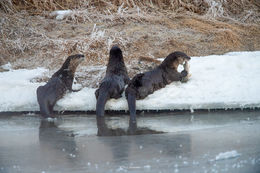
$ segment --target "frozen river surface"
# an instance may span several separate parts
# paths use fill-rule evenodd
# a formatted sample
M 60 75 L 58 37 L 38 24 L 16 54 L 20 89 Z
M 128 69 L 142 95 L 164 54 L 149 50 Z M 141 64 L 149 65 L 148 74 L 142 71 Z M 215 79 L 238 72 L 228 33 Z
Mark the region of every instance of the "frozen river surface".
M 217 112 L 173 113 L 142 114 L 138 118 L 139 127 L 150 129 L 150 131 L 143 131 L 145 134 L 134 136 L 123 136 L 101 137 L 96 136 L 96 131 L 95 116 L 84 114 L 63 115 L 54 122 L 41 121 L 38 115 L 4 115 L 3 112 L 0 116 L 0 173 L 14 173 L 18 172 L 29 173 L 87 173 L 102 172 L 106 173 L 127 172 L 136 172 L 177 173 L 186 172 L 190 173 L 195 172 L 199 173 L 210 172 L 215 173 L 219 172 L 238 173 L 260 173 L 260 111 L 219 111 Z M 128 117 L 117 115 L 115 116 L 107 117 L 108 125 L 113 128 L 126 128 Z M 157 132 L 164 132 L 159 134 L 155 134 Z M 154 133 L 148 135 L 147 132 Z

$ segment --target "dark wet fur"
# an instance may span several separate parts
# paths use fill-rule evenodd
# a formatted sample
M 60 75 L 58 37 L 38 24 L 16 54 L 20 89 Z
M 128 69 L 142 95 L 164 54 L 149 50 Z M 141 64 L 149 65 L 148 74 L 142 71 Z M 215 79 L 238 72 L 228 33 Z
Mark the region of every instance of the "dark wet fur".
M 105 104 L 108 99 L 113 98 L 117 99 L 121 97 L 124 90 L 125 85 L 129 82 L 129 79 L 126 67 L 125 66 L 123 58 L 121 49 L 119 47 L 115 46 L 110 50 L 110 53 L 109 60 L 107 66 L 106 74 L 99 87 L 96 91 L 95 93 L 97 100 L 96 108 L 96 112 L 97 116 L 104 116 L 104 108 Z
M 104 116 L 104 108 L 107 101 L 108 100 L 112 98 L 118 99 L 118 98 L 122 97 L 122 94 L 124 90 L 125 85 L 129 82 L 129 79 L 126 67 L 124 61 L 121 49 L 117 46 L 113 46 L 110 51 L 109 61 L 108 62 L 107 67 L 106 74 L 99 87 L 96 91 L 95 93 L 97 101 L 96 106 L 96 111 L 97 119 Z M 98 124 L 99 130 L 101 130 L 101 132 L 103 128 Z M 103 126 L 105 126 L 104 123 Z
M 48 117 L 52 117 L 53 115 L 53 108 L 57 101 L 63 97 L 65 95 L 66 91 L 75 91 L 73 90 L 72 89 L 72 85 L 74 77 L 74 74 L 76 69 L 69 69 L 71 68 L 75 68 L 78 66 L 72 67 L 69 64 L 77 58 L 81 58 L 85 56 L 84 55 L 76 54 L 78 55 L 73 55 L 68 57 L 61 68 L 55 73 L 53 74 L 51 78 L 47 83 L 46 85 L 38 87 L 37 90 L 37 98 L 40 108 L 40 112 L 42 116 L 46 118 Z
M 133 78 L 129 83 L 125 93 L 128 103 L 128 105 L 130 113 L 130 131 L 135 131 L 136 125 L 136 99 L 143 99 L 157 90 L 163 88 L 168 84 L 169 84 L 174 81 L 182 81 L 183 78 L 187 76 L 188 72 L 184 70 L 180 73 L 176 70 L 178 69 L 173 68 L 173 63 L 175 60 L 176 62 L 178 57 L 183 57 L 188 60 L 191 59 L 185 53 L 179 52 L 174 52 L 170 54 L 169 54 L 161 64 L 152 70 L 144 73 L 138 74 L 135 76 Z

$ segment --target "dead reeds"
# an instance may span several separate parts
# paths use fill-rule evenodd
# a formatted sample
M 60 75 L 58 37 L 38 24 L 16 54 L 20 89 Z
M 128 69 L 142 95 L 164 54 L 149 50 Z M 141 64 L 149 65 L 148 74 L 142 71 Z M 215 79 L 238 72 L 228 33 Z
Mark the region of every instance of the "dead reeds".
M 0 0 L 0 65 L 11 62 L 14 68 L 35 68 L 41 66 L 54 70 L 63 63 L 67 56 L 76 53 L 81 53 L 86 56 L 86 60 L 79 69 L 85 78 L 86 86 L 96 86 L 96 81 L 100 79 L 105 71 L 103 68 L 107 61 L 108 52 L 113 44 L 118 44 L 123 50 L 126 63 L 129 67 L 129 72 L 130 76 L 142 71 L 156 64 L 156 58 L 161 58 L 167 56 L 170 52 L 178 50 L 185 52 L 191 56 L 196 55 L 220 54 L 229 51 L 253 49 L 260 48 L 259 36 L 260 32 L 259 27 L 260 21 L 259 2 L 252 0 L 233 0 L 231 1 L 215 0 L 110 0 L 9 0 Z M 70 14 L 59 18 L 51 13 L 57 10 L 70 10 Z M 100 66 L 97 70 L 96 66 Z
M 105 9 L 109 9 L 113 11 L 117 10 L 118 7 L 121 6 L 124 8 L 134 8 L 138 6 L 140 8 L 150 8 L 165 9 L 179 11 L 186 10 L 184 11 L 189 11 L 200 14 L 204 14 L 206 10 L 209 6 L 208 0 L 199 0 L 195 1 L 191 0 L 148 0 L 150 1 L 144 0 L 110 0 L 112 1 L 106 0 L 76 0 L 78 1 L 72 0 L 2 0 L 0 3 L 0 7 L 6 12 L 26 10 L 31 14 L 39 14 L 46 11 L 62 10 L 67 9 L 74 9 L 82 7 L 87 8 L 95 7 L 97 9 L 102 11 Z

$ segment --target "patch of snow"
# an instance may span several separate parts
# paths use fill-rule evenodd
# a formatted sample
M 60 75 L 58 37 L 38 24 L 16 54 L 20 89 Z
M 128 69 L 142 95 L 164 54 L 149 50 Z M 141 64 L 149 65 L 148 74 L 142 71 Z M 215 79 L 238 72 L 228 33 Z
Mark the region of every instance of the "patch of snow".
M 82 89 L 82 85 L 78 83 L 74 83 L 73 86 L 73 88 L 71 89 L 77 90 L 81 90 Z
M 123 8 L 124 4 L 123 2 L 121 5 L 121 6 L 118 7 L 117 14 L 122 16 L 125 14 L 123 13 L 127 13 L 126 12 L 128 8 L 129 7 Z
M 210 16 L 211 17 L 222 17 L 224 13 L 224 8 L 222 7 L 222 3 L 220 2 L 218 2 L 214 0 L 206 0 L 205 2 L 208 4 L 209 8 L 206 15 Z
M 96 28 L 96 24 L 94 24 L 92 31 L 90 36 L 92 40 L 97 40 L 103 38 L 104 38 L 105 34 L 105 30 L 101 31 Z
M 0 66 L 5 70 L 12 70 L 12 66 L 10 62 L 8 62 L 7 64 Z
M 231 150 L 233 151 L 228 151 L 223 153 L 219 153 L 215 158 L 216 161 L 221 160 L 233 158 L 240 156 L 242 154 L 240 154 L 235 150 Z
M 96 100 L 94 93 L 96 89 L 92 88 L 84 88 L 78 92 L 72 92 L 67 94 L 66 97 L 58 101 L 55 107 L 55 109 L 60 110 L 88 110 L 93 111 L 95 110 L 95 106 Z
M 58 11 L 54 11 L 50 13 L 50 17 L 55 17 L 57 21 L 58 20 L 62 20 L 71 15 L 72 15 L 72 10 L 56 10 Z
M 34 111 L 39 110 L 36 95 L 36 90 L 38 86 L 45 84 L 43 83 L 34 83 L 30 82 L 31 79 L 42 76 L 44 72 L 48 71 L 47 70 L 42 68 L 36 68 L 38 69 L 28 70 L 24 69 L 14 70 L 9 71 L 0 73 L 0 84 L 1 82 L 0 89 L 1 98 L 0 101 L 0 111 Z
M 253 52 L 233 52 L 222 55 L 215 55 L 200 57 L 193 57 L 189 62 L 190 66 L 191 78 L 187 83 L 175 82 L 155 92 L 142 100 L 138 100 L 136 104 L 137 110 L 176 110 L 217 109 L 248 108 L 260 108 L 260 94 L 259 96 L 260 80 L 260 50 Z M 39 108 L 36 97 L 36 88 L 46 83 L 38 83 L 31 81 L 34 78 L 42 76 L 48 70 L 41 68 L 31 70 L 22 69 L 16 70 L 12 70 L 0 73 L 0 93 L 1 97 L 0 102 L 0 112 L 7 111 L 38 111 Z M 58 101 L 54 109 L 58 111 L 63 111 L 67 110 L 74 111 L 94 111 L 96 106 L 95 89 L 86 87 L 78 92 L 67 93 L 62 99 Z M 123 93 L 123 97 L 119 99 L 112 99 L 107 102 L 105 110 L 128 110 L 127 102 Z M 97 33 L 95 26 L 92 33 Z M 78 88 L 81 86 L 77 85 L 72 88 Z M 98 34 L 94 36 L 103 36 Z

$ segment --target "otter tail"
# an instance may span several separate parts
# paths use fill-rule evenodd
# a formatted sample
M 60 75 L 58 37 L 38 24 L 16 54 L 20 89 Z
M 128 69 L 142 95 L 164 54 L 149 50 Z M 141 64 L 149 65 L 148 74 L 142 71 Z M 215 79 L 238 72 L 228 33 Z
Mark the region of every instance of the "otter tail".
M 96 113 L 97 117 L 104 116 L 104 111 L 105 105 L 109 97 L 108 88 L 108 87 L 101 86 L 99 90 L 99 92 L 96 105 Z

